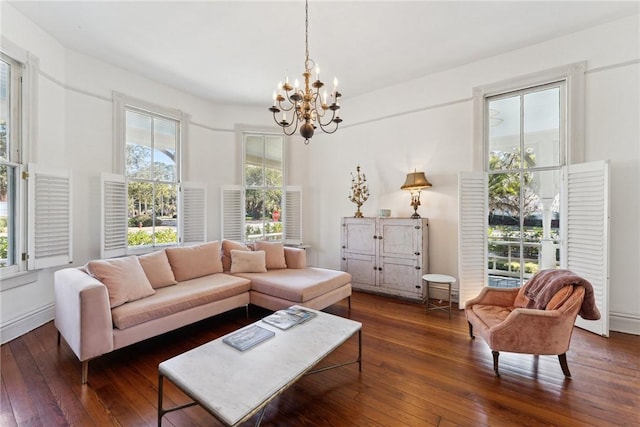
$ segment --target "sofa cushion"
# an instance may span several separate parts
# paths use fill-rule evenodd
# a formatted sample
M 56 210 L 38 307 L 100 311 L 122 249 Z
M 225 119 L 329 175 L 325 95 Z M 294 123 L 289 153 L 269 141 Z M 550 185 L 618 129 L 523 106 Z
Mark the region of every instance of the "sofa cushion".
M 160 318 L 195 307 L 238 295 L 250 291 L 251 284 L 248 280 L 226 274 L 214 274 L 178 283 L 177 285 L 157 289 L 155 295 L 117 307 L 112 310 L 113 323 L 117 329 L 124 329 L 148 321 Z
M 231 250 L 252 251 L 249 247 L 243 243 L 234 241 L 226 240 L 222 240 L 222 257 L 223 271 L 230 271 L 232 262 L 231 257 Z
M 152 287 L 155 289 L 176 284 L 177 283 L 166 254 L 164 250 L 162 250 L 139 256 L 138 259 Z
M 252 251 L 236 250 L 234 249 L 230 251 L 232 260 L 230 272 L 233 274 L 236 273 L 256 273 L 267 272 L 266 265 L 265 251 Z
M 217 273 L 221 273 L 223 271 L 221 259 L 220 245 L 220 241 L 215 241 L 194 246 L 165 249 L 170 264 L 176 280 L 180 282 Z
M 87 265 L 87 269 L 90 274 L 101 282 L 107 287 L 110 305 L 113 308 L 130 301 L 134 301 L 154 294 L 154 290 L 149 281 L 136 255 L 128 257 L 104 260 L 98 260 L 90 261 Z
M 303 269 L 287 269 L 271 270 L 264 273 L 239 273 L 237 276 L 246 278 L 252 281 L 252 290 L 258 292 L 284 299 L 297 303 L 302 303 L 322 295 L 339 288 L 351 282 L 351 275 L 341 271 L 319 268 L 308 267 Z
M 284 251 L 284 246 L 282 242 L 257 241 L 254 243 L 256 251 L 261 250 L 265 251 L 266 257 L 266 267 L 268 270 L 277 269 L 285 269 L 287 268 Z

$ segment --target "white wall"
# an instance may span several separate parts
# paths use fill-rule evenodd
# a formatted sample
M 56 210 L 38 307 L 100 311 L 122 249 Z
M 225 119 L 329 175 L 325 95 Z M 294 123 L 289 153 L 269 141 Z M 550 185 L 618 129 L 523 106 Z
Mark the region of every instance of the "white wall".
M 609 160 L 611 175 L 610 311 L 612 329 L 640 334 L 640 276 L 639 181 L 640 158 L 639 103 L 639 17 L 635 16 L 450 70 L 350 99 L 345 94 L 341 116 L 345 120 L 343 128 L 333 135 L 315 138 L 310 147 L 310 187 L 314 231 L 310 244 L 318 250 L 318 264 L 339 269 L 340 217 L 353 215 L 357 207 L 347 199 L 351 174 L 359 164 L 369 180 L 371 196 L 362 209 L 366 216 L 375 216 L 379 208 L 390 208 L 393 216 L 407 217 L 412 212 L 408 195 L 400 190 L 406 174 L 416 168 L 425 172 L 433 187 L 423 192 L 419 213 L 430 220 L 430 271 L 457 276 L 457 176 L 459 171 L 471 170 L 473 113 L 471 100 L 473 87 L 485 85 L 580 61 L 587 60 L 586 91 L 586 124 L 585 161 Z M 418 56 L 430 52 L 414 52 Z

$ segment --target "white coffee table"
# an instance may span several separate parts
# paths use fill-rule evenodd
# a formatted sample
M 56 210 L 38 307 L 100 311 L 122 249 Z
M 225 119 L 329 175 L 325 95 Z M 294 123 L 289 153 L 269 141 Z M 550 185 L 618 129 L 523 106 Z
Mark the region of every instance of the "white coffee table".
M 222 337 L 163 362 L 159 364 L 158 409 L 158 426 L 161 426 L 162 418 L 166 413 L 196 405 L 200 405 L 225 425 L 232 426 L 238 425 L 261 411 L 256 426 L 260 423 L 267 404 L 304 375 L 355 363 L 361 368 L 361 323 L 312 309 L 318 316 L 287 330 L 281 330 L 258 320 L 255 324 L 275 332 L 275 336 L 242 352 L 222 342 Z M 358 332 L 358 356 L 356 360 L 311 370 L 320 361 Z M 194 401 L 169 409 L 162 408 L 163 390 L 163 381 L 166 377 Z

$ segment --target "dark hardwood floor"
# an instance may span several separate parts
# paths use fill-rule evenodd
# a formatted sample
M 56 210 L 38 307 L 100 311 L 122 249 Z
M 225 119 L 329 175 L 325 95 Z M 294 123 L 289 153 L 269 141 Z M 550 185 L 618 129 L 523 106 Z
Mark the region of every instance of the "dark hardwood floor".
M 501 377 L 494 377 L 491 352 L 481 338 L 470 340 L 464 313 L 456 311 L 450 321 L 445 312 L 424 313 L 424 306 L 355 292 L 350 313 L 345 302 L 330 307 L 325 311 L 363 322 L 363 365 L 361 373 L 352 365 L 303 377 L 268 406 L 262 426 L 587 426 L 640 426 L 640 337 L 613 332 L 610 338 L 603 338 L 575 328 L 567 359 L 574 378 L 564 379 L 557 357 L 500 353 Z M 81 385 L 81 365 L 64 341 L 58 347 L 56 329 L 51 322 L 1 347 L 0 426 L 157 426 L 157 367 L 160 362 L 229 332 L 269 313 L 252 306 L 247 320 L 242 308 L 102 356 L 89 364 L 89 384 Z M 218 422 L 200 407 L 168 413 L 163 420 L 163 426 L 219 426 Z M 322 362 L 331 363 L 351 360 L 357 354 L 357 340 L 353 338 Z M 165 406 L 185 403 L 190 400 L 169 383 L 165 382 Z

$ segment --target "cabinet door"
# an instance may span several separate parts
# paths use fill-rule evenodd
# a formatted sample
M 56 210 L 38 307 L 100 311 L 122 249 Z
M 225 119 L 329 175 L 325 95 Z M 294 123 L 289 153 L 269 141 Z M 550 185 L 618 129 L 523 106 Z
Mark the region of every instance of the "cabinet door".
M 371 286 L 376 286 L 377 269 L 374 255 L 356 254 L 349 253 L 347 254 L 343 254 L 341 265 L 342 270 L 349 272 L 352 276 L 352 284 L 357 287 L 357 284 L 363 284 Z
M 382 257 L 400 257 L 416 259 L 421 257 L 421 239 L 420 220 L 402 219 L 381 219 L 378 238 L 380 247 L 379 255 Z
M 351 253 L 365 254 L 375 256 L 376 252 L 377 237 L 376 230 L 376 222 L 375 218 L 343 218 L 342 231 L 342 251 Z
M 416 258 L 380 257 L 379 272 L 380 286 L 386 290 L 391 290 L 395 294 L 406 297 L 415 298 L 422 298 L 421 269 Z

